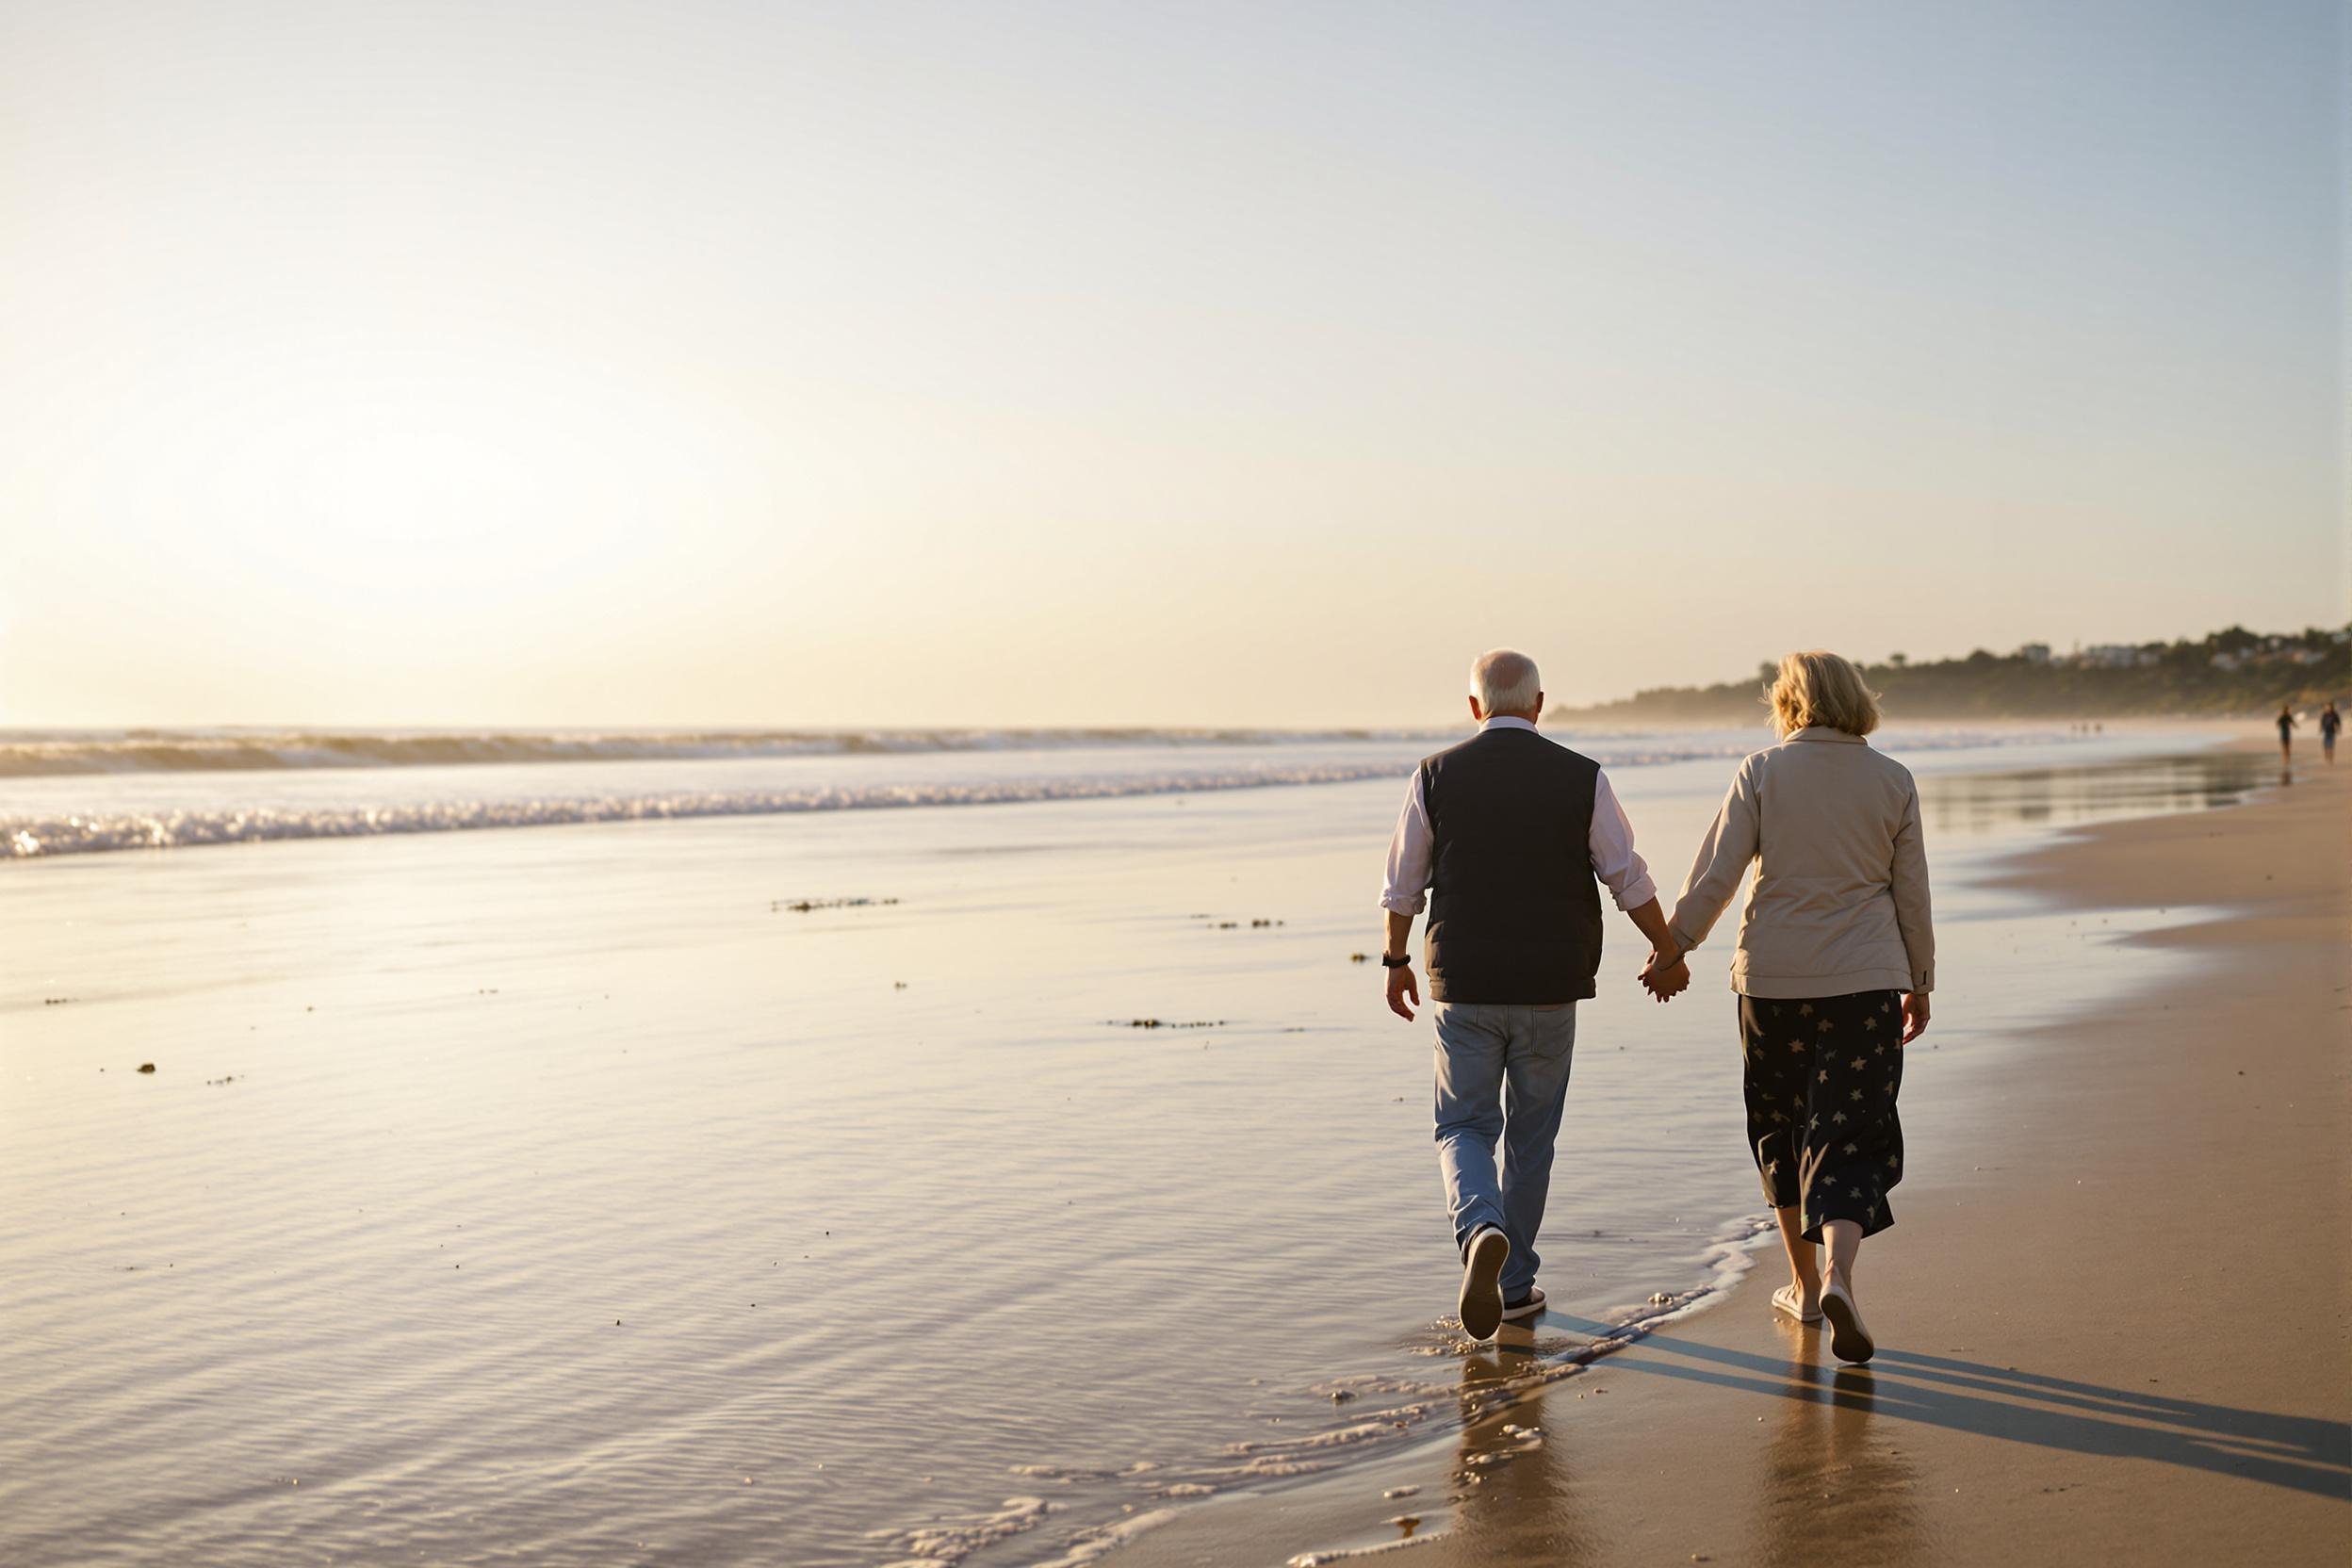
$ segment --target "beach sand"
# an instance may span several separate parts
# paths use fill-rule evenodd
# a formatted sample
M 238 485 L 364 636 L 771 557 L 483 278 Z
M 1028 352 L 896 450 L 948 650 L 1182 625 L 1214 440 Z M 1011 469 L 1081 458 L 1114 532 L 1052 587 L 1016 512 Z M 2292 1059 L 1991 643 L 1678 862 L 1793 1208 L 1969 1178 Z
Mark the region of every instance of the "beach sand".
M 1739 1282 L 1757 1192 L 1741 1152 L 1730 1002 L 1717 957 L 1704 989 L 1659 1009 L 1634 984 L 1639 955 L 1621 925 L 1578 1032 L 1544 1285 L 1559 1309 L 1516 1355 L 1463 1356 L 1429 1137 L 1428 1021 L 1405 1024 L 1380 1005 L 1373 908 L 1396 778 L 309 841 L 12 861 L 0 873 L 0 1556 L 8 1565 L 500 1559 L 539 1564 L 1087 1562 L 1134 1542 L 1140 1560 L 1278 1563 L 1303 1552 L 1449 1531 L 1457 1557 L 1524 1538 L 1527 1560 L 1768 1557 L 1755 1532 L 1811 1555 L 1821 1492 L 1867 1502 L 1847 1516 L 1897 1543 L 1967 1541 L 1979 1499 L 2009 1487 L 2146 1516 L 2113 1475 L 2204 1521 L 2230 1492 L 2314 1511 L 2306 1541 L 2342 1506 L 2190 1464 L 2341 1487 L 2342 1342 L 2304 1326 L 2342 1293 L 2291 1278 L 2256 1345 L 2302 1352 L 2262 1387 L 2245 1380 L 2213 1303 L 2267 1282 L 2263 1211 L 2195 1222 L 2289 1182 L 2308 1272 L 2340 1257 L 2328 1184 L 2342 1168 L 2295 1140 L 2344 1125 L 2331 1107 L 2311 1130 L 2263 1124 L 2263 1158 L 2290 1169 L 2161 1148 L 2131 1119 L 2230 1137 L 2239 1098 L 2267 1106 L 2323 1102 L 2282 1082 L 2338 1013 L 2201 1054 L 2142 1037 L 2168 1002 L 2132 988 L 2216 969 L 2170 929 L 2208 917 L 2122 907 L 2062 911 L 1988 883 L 2069 824 L 2184 813 L 2119 845 L 2115 874 L 2169 867 L 2168 848 L 2258 846 L 2319 793 L 2213 810 L 2242 797 L 2269 764 L 2213 752 L 2201 734 L 1959 738 L 1905 754 L 1920 772 L 1947 988 L 1905 1071 L 1912 1171 L 1860 1282 L 1889 1351 L 1842 1409 Z M 133 776 L 82 787 L 90 808 L 237 805 L 245 790 L 340 813 L 383 791 L 463 810 L 528 786 L 553 800 L 879 785 L 889 758 L 481 771 L 284 781 Z M 1722 747 L 1675 754 L 1656 738 L 1602 739 L 1631 750 L 1619 787 L 1669 885 L 1721 799 Z M 916 759 L 906 780 L 1007 785 L 1167 774 L 1159 754 Z M 2291 834 L 2241 886 L 2152 870 L 2153 898 L 2267 896 L 2317 861 Z M 1576 1332 L 1640 1322 L 1658 1331 L 1635 1351 L 1580 1369 Z M 2297 973 L 2291 941 L 2247 949 L 2271 993 L 2329 989 Z M 2009 1368 L 2143 1401 L 2021 1399 Z M 2197 1265 L 2229 1282 L 2164 1277 L 2153 1259 L 2197 1234 Z M 2000 1233 L 2033 1191 L 2032 1279 Z M 2133 996 L 2114 1036 L 2069 1021 L 2102 1000 Z M 2241 1430 L 2148 1396 L 2260 1412 Z M 2072 1334 L 2039 1317 L 2087 1299 L 2099 1310 Z M 1268 750 L 1285 776 L 1315 774 L 1325 754 Z M 2088 1095 L 2127 1052 L 2134 1093 Z
M 2282 788 L 2232 810 L 2106 824 L 2070 834 L 2015 864 L 2007 881 L 2081 911 L 2084 972 L 2169 955 L 2123 1002 L 2050 1022 L 2001 1061 L 2000 1085 L 1940 1104 L 1918 1046 L 1903 1108 L 1914 1157 L 1896 1228 L 1866 1248 L 1856 1282 L 1882 1350 L 1867 1370 L 1837 1370 L 1821 1335 L 1774 1318 L 1766 1298 L 1785 1278 L 1774 1249 L 1724 1301 L 1576 1369 L 1548 1325 L 1541 1359 L 1504 1349 L 1464 1363 L 1466 1426 L 1459 1439 L 1314 1483 L 1202 1504 L 1115 1558 L 1125 1568 L 1276 1562 L 1364 1549 L 1417 1562 L 2124 1562 L 2342 1563 L 2352 1550 L 2352 1293 L 2347 1282 L 2347 1042 L 2352 1039 L 2352 962 L 2347 959 L 2347 778 L 2310 759 Z M 2102 919 L 2162 908 L 2172 921 L 2122 938 L 2098 935 Z

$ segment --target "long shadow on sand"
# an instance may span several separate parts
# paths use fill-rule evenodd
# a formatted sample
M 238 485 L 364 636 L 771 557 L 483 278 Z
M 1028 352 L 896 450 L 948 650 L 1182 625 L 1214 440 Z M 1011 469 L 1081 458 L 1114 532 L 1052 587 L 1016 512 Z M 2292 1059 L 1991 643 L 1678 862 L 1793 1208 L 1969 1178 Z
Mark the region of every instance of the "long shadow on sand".
M 2072 1453 L 2148 1460 L 2240 1478 L 2344 1501 L 2352 1501 L 2352 1424 L 2218 1406 L 1898 1349 L 1882 1349 L 1865 1368 L 1816 1365 L 1746 1353 L 1653 1332 L 1628 1342 L 1606 1359 L 1609 1370 L 1644 1373 L 1821 1404 Z M 1544 1320 L 1607 1343 L 1622 1338 L 1621 1328 L 1554 1312 Z

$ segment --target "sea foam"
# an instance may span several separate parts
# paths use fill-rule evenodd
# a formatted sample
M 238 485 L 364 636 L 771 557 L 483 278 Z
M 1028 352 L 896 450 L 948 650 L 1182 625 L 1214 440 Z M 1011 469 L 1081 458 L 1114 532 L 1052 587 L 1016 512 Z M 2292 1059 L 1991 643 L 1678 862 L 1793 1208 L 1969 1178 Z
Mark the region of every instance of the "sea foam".
M 792 790 L 598 795 L 574 798 L 463 799 L 344 807 L 97 811 L 51 816 L 0 816 L 0 835 L 10 858 L 206 845 L 275 840 L 355 837 L 635 821 L 1087 799 L 1344 782 L 1398 775 L 1396 763 L 1350 763 L 1210 771 L 929 782 L 820 785 Z
M 302 770 L 925 754 L 939 752 L 1078 751 L 1117 747 L 1273 746 L 1314 743 L 1444 739 L 1448 732 L 1398 729 L 1296 730 L 1200 727 L 1126 727 L 745 730 L 428 730 L 221 728 L 89 730 L 0 730 L 0 777 L 191 772 L 279 772 Z
M 184 773 L 255 772 L 815 757 L 914 756 L 935 753 L 1062 752 L 1135 748 L 1184 751 L 1210 747 L 1270 748 L 1388 742 L 1424 743 L 1430 748 L 1463 737 L 1460 728 L 1089 727 L 1029 727 L 776 729 L 318 729 L 243 727 L 100 729 L 0 729 L 0 778 Z M 1760 731 L 1559 731 L 1560 738 L 1609 760 L 1668 760 L 1750 751 L 1767 743 Z M 1920 748 L 2001 743 L 2018 738 L 2015 731 L 1958 730 L 1916 732 L 1905 743 Z
M 300 839 L 340 838 L 688 818 L 1079 800 L 1407 778 L 1418 758 L 1459 734 L 1102 729 L 613 734 L 238 731 L 0 732 L 0 858 L 15 858 Z M 1764 737 L 1749 731 L 1564 734 L 1559 738 L 1614 770 L 1734 758 L 1756 748 Z M 1903 751 L 1927 752 L 2044 738 L 2016 732 L 1940 731 L 1902 737 Z

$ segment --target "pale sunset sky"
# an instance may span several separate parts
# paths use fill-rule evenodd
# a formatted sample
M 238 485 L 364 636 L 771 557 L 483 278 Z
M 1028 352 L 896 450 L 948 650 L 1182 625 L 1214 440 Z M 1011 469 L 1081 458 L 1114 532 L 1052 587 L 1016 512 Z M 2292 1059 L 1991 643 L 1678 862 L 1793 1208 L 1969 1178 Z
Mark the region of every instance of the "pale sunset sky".
M 2344 622 L 2345 15 L 2336 3 L 1390 5 L 1077 3 L 0 3 L 0 725 L 1427 724 L 1454 719 L 1468 659 L 1495 643 L 1534 652 L 1556 701 L 1728 678 L 1793 645 L 1914 656 Z

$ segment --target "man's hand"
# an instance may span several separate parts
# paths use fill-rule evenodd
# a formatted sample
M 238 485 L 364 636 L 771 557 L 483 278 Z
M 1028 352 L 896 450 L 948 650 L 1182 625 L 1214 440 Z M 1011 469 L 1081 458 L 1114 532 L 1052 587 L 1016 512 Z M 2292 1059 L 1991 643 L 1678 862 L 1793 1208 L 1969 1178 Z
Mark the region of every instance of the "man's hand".
M 1420 1004 L 1416 982 L 1411 964 L 1386 970 L 1386 1000 L 1391 1010 L 1410 1022 L 1415 1015 L 1406 1004 L 1408 999 L 1414 1006 Z
M 1917 1039 L 1925 1032 L 1930 1021 L 1930 1004 L 1928 994 L 1923 992 L 1907 993 L 1903 999 L 1902 1009 L 1904 1026 L 1900 1043 L 1906 1045 Z
M 1651 955 L 1641 974 L 1641 983 L 1661 1004 L 1689 987 L 1690 975 L 1682 949 L 1657 898 L 1653 897 L 1641 906 L 1625 912 L 1651 945 Z
M 1661 1004 L 1689 988 L 1690 977 L 1686 959 L 1677 953 L 1670 960 L 1662 954 L 1654 950 L 1640 975 L 1642 984 Z

